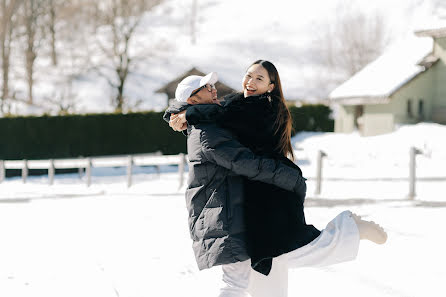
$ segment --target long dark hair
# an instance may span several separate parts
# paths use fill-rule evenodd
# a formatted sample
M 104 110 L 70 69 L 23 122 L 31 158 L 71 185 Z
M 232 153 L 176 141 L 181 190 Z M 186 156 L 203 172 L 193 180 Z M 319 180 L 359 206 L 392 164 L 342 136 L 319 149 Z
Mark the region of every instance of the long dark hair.
M 293 149 L 291 144 L 291 140 L 292 122 L 290 113 L 288 109 L 283 95 L 281 83 L 280 79 L 279 74 L 276 68 L 271 62 L 264 60 L 258 60 L 250 65 L 250 67 L 254 65 L 258 64 L 265 68 L 269 75 L 270 80 L 274 85 L 274 89 L 269 94 L 271 98 L 278 108 L 277 117 L 275 121 L 275 128 L 276 126 L 275 134 L 279 134 L 280 140 L 276 147 L 277 150 L 286 157 L 291 158 L 289 159 L 294 160 L 294 156 Z

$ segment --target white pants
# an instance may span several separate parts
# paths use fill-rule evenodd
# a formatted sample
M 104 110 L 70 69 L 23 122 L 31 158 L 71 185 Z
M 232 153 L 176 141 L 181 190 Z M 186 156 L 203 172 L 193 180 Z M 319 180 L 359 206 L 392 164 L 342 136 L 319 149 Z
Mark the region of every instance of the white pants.
M 311 267 L 320 267 L 348 261 L 355 259 L 358 253 L 360 238 L 359 231 L 350 211 L 344 211 L 330 221 L 326 227 L 317 238 L 308 244 L 300 248 L 275 258 L 274 257 L 272 270 L 268 276 L 259 273 L 251 269 L 251 265 L 250 260 L 226 265 L 222 265 L 223 272 L 222 283 L 219 297 L 261 297 L 265 296 L 284 297 L 288 296 L 288 268 Z

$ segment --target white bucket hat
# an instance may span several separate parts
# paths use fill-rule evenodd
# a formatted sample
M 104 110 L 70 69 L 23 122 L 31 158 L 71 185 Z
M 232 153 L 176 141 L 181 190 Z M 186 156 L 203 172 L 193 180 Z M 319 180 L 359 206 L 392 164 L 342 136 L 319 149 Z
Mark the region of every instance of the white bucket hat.
M 182 102 L 186 102 L 188 98 L 189 98 L 193 91 L 207 84 L 215 84 L 218 80 L 217 73 L 211 72 L 205 76 L 201 76 L 193 75 L 187 77 L 182 80 L 178 85 L 175 92 L 175 100 Z

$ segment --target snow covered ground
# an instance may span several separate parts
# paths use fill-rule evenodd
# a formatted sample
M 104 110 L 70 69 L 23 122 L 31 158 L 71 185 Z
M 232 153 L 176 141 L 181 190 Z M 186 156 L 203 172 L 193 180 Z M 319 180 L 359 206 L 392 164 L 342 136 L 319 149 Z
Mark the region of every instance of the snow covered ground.
M 47 186 L 47 177 L 30 177 L 25 185 L 19 178 L 11 178 L 0 184 L 0 296 L 95 297 L 183 296 L 187 297 L 216 296 L 220 269 L 216 268 L 199 272 L 195 263 L 188 231 L 183 188 L 178 188 L 179 176 L 174 167 L 164 167 L 160 176 L 149 168 L 140 168 L 134 176 L 134 186 L 126 188 L 125 170 L 115 169 L 93 171 L 92 186 L 88 188 L 77 174 L 57 176 L 53 186 Z M 299 133 L 293 140 L 297 142 L 299 160 L 305 176 L 309 177 L 306 210 L 307 221 L 320 228 L 341 211 L 349 209 L 384 226 L 390 236 L 388 241 L 383 247 L 362 241 L 358 257 L 355 261 L 321 269 L 295 269 L 290 272 L 290 296 L 363 296 L 439 297 L 445 295 L 446 263 L 444 234 L 446 202 L 445 143 L 445 126 L 423 124 L 410 127 L 403 127 L 394 133 L 377 137 L 360 138 L 356 135 Z M 407 146 L 419 141 L 430 153 L 430 157 L 419 156 L 420 175 L 426 178 L 417 183 L 418 197 L 413 201 L 406 199 L 408 184 L 406 173 L 408 153 L 399 156 L 399 152 L 407 152 Z M 324 179 L 321 195 L 314 196 L 314 152 L 319 148 L 325 150 L 328 156 L 324 165 Z M 374 163 L 387 164 L 387 167 L 372 167 Z M 381 175 L 395 180 L 378 180 Z

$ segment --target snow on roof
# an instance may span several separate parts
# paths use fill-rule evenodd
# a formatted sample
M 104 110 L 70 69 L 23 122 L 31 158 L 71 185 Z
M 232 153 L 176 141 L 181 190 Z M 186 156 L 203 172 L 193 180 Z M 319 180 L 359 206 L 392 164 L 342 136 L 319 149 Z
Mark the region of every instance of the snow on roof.
M 350 99 L 367 98 L 386 98 L 420 73 L 424 71 L 424 67 L 417 65 L 422 59 L 432 52 L 433 43 L 431 38 L 427 37 L 423 37 L 409 36 L 392 46 L 382 55 L 374 61 L 369 64 L 344 83 L 339 86 L 329 94 L 329 98 L 332 100 L 352 98 Z

